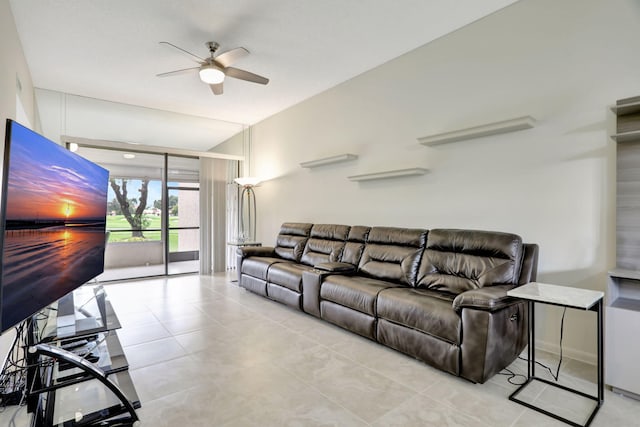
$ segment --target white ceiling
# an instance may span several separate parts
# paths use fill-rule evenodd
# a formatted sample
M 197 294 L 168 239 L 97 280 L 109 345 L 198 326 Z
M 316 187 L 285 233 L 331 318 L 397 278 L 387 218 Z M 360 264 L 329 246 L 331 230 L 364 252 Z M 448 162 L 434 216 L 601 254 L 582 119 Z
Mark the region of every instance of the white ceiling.
M 509 0 L 159 0 L 9 0 L 35 87 L 123 103 L 246 124 L 252 124 L 272 115 L 515 2 Z M 186 56 L 159 44 L 160 41 L 169 41 L 200 56 L 207 56 L 205 41 L 218 41 L 221 52 L 240 46 L 247 48 L 252 54 L 236 62 L 234 66 L 271 78 L 266 86 L 226 78 L 224 95 L 214 96 L 196 73 L 157 79 L 156 74 L 197 65 Z

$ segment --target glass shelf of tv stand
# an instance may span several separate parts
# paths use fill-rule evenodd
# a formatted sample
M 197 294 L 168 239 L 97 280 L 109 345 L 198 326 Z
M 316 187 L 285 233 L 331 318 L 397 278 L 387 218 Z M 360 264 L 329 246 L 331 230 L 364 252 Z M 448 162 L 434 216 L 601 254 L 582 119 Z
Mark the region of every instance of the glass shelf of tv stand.
M 109 300 L 101 286 L 90 286 L 84 285 L 74 291 L 70 298 L 64 303 L 66 307 L 61 307 L 62 303 L 53 304 L 49 309 L 45 309 L 46 316 L 41 316 L 38 321 L 39 336 L 37 342 L 49 342 L 59 340 L 73 340 L 121 328 L 121 325 Z M 62 310 L 66 311 L 62 321 L 60 314 Z
M 126 416 L 127 412 L 118 398 L 97 379 L 92 379 L 56 389 L 53 408 L 52 426 L 61 426 L 77 425 L 74 423 L 84 423 L 90 420 L 104 420 L 118 416 Z M 136 409 L 141 407 L 140 401 L 128 372 L 122 371 L 110 375 L 109 379 L 117 385 Z
M 97 334 L 92 341 L 88 341 L 84 344 L 66 350 L 91 361 L 95 360 L 93 363 L 103 371 L 108 376 L 114 373 L 128 370 L 128 362 L 115 330 Z M 65 364 L 56 363 L 53 368 L 52 383 L 56 385 L 71 378 L 79 378 L 83 377 L 83 371 L 78 368 Z
M 109 380 L 116 384 L 136 409 L 140 407 L 140 402 L 128 371 L 128 362 L 115 330 L 121 327 L 115 312 L 101 286 L 89 286 L 85 285 L 74 292 L 72 302 L 66 301 L 53 306 L 35 319 L 38 324 L 36 342 L 45 343 L 64 349 L 90 361 L 104 372 Z M 41 369 L 40 375 L 49 392 L 44 392 L 46 397 L 40 400 L 40 405 L 52 405 L 43 414 L 47 419 L 44 425 L 58 425 L 62 426 L 77 425 L 72 421 L 82 417 L 81 425 L 93 419 L 100 420 L 129 415 L 115 394 L 102 383 L 83 370 L 67 362 L 57 361 Z M 61 324 L 58 318 L 62 311 L 67 317 Z
M 38 426 L 55 426 L 66 427 L 74 425 L 85 425 L 90 422 L 117 419 L 129 419 L 129 412 L 123 402 L 103 383 L 85 371 L 59 359 L 53 363 L 44 365 L 40 372 L 45 388 L 42 392 L 38 411 L 42 418 L 35 417 L 43 421 L 34 423 Z M 109 380 L 117 386 L 136 410 L 142 406 L 128 371 L 128 363 L 115 331 L 99 333 L 87 344 L 68 350 L 81 357 L 86 354 L 95 355 L 98 359 L 93 363 L 104 372 Z
M 50 409 L 46 410 L 42 406 L 44 423 L 39 425 L 67 427 L 74 425 L 85 425 L 91 422 L 128 418 L 129 414 L 126 407 L 111 390 L 100 381 L 81 369 L 70 365 L 65 366 L 61 360 L 57 360 L 52 364 L 46 365 L 41 373 L 48 391 L 44 400 L 40 399 L 40 405 L 48 406 L 50 398 L 52 403 Z M 142 407 L 140 401 L 128 371 L 128 363 L 115 331 L 109 331 L 97 334 L 95 341 L 90 341 L 85 345 L 69 350 L 80 356 L 89 353 L 99 358 L 93 363 L 106 374 L 108 379 L 117 386 L 135 409 Z

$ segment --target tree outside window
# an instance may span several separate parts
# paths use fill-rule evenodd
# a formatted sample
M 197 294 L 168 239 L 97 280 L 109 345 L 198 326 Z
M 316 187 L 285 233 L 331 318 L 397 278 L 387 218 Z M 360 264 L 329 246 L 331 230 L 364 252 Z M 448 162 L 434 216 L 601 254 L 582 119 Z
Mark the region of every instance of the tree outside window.
M 162 181 L 145 178 L 111 178 L 107 205 L 108 209 L 107 228 L 111 232 L 109 242 L 156 241 L 162 240 Z M 170 227 L 177 226 L 179 197 L 171 193 L 168 198 L 168 211 Z M 170 244 L 178 244 L 170 238 Z
M 128 186 L 129 182 L 127 179 L 110 178 L 110 185 L 115 195 L 115 198 L 122 214 L 130 225 L 132 230 L 132 238 L 144 238 L 143 230 L 149 224 L 145 224 L 144 211 L 147 206 L 148 191 L 149 179 L 146 178 L 141 180 L 141 184 L 138 190 L 140 194 L 138 198 L 129 198 L 129 190 Z

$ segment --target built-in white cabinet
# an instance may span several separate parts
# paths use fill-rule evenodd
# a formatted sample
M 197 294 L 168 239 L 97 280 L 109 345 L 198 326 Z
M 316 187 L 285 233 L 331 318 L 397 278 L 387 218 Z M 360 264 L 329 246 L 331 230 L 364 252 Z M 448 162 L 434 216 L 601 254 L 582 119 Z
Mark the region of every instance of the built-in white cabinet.
M 636 339 L 633 332 L 640 323 L 640 272 L 636 270 L 627 270 L 618 268 L 609 272 L 606 307 L 605 357 L 606 363 L 606 383 L 612 387 L 614 391 L 640 399 L 640 369 L 638 369 L 638 360 L 640 360 L 640 340 Z
M 605 339 L 606 383 L 616 391 L 640 399 L 640 370 L 637 365 L 640 358 L 640 341 L 633 334 L 640 324 L 640 97 L 618 100 L 612 111 L 617 115 L 616 134 L 611 136 L 617 143 L 617 151 L 616 242 L 616 268 L 609 272 L 605 313 Z

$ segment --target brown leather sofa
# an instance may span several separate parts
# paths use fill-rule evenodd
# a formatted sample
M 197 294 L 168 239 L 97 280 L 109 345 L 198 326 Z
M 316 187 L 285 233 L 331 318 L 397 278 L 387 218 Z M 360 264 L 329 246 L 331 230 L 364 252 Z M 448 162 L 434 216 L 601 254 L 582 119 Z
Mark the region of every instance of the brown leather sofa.
M 297 223 L 284 223 L 278 235 L 275 247 L 240 247 L 237 252 L 237 266 L 239 285 L 251 291 L 298 309 L 414 357 L 438 368 L 474 382 L 482 383 L 511 363 L 523 350 L 527 343 L 526 304 L 505 294 L 509 289 L 535 280 L 537 272 L 538 245 L 524 244 L 519 236 L 508 233 L 472 230 L 436 229 L 432 230 L 400 228 Z

